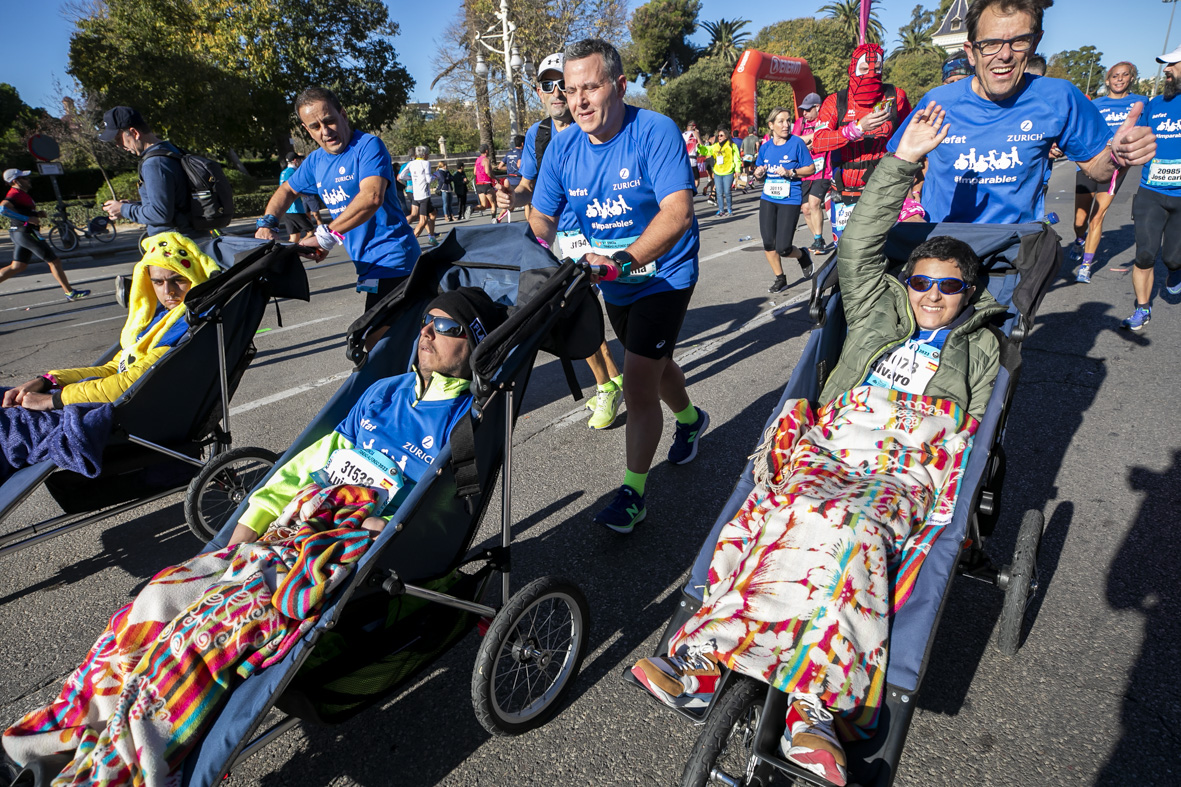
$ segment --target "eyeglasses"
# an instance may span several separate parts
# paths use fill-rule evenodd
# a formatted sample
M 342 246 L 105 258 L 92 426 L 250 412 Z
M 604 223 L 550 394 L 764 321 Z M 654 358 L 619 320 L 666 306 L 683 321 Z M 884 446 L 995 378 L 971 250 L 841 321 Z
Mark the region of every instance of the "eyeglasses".
M 453 338 L 463 338 L 467 335 L 463 325 L 457 321 L 448 317 L 428 314 L 423 314 L 422 325 L 424 328 L 429 324 L 433 324 L 433 330 L 437 334 Z
M 564 94 L 566 90 L 564 80 L 565 79 L 559 79 L 557 80 L 540 80 L 538 84 L 540 91 L 544 93 L 552 93 L 556 89 Z
M 1033 48 L 1036 40 L 1040 34 L 1035 33 L 1021 35 L 1010 39 L 988 39 L 972 42 L 972 46 L 981 54 L 985 56 L 991 56 L 997 54 L 1008 44 L 1013 52 L 1026 52 Z
M 940 278 L 935 278 L 923 275 L 912 275 L 906 281 L 907 286 L 917 292 L 928 292 L 933 285 L 937 285 L 940 292 L 946 295 L 953 295 L 963 292 L 968 286 L 964 280 L 952 277 Z

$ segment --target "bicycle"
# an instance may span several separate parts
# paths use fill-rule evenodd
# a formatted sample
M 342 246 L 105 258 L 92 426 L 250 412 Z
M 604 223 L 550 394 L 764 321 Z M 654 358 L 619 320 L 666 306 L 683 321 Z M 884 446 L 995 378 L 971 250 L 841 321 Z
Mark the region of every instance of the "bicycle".
M 92 241 L 97 241 L 101 243 L 109 243 L 114 240 L 116 233 L 115 223 L 106 216 L 98 216 L 91 218 L 84 229 L 79 229 L 70 219 L 65 211 L 63 206 L 59 204 L 52 218 L 53 227 L 48 234 L 48 240 L 55 250 L 63 253 L 73 251 L 79 244 L 79 234 Z

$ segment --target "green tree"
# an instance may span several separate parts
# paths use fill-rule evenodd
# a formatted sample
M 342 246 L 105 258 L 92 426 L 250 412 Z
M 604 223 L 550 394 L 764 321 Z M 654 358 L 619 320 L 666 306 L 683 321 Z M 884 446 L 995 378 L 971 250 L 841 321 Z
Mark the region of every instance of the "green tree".
M 891 56 L 885 63 L 884 80 L 905 91 L 912 105 L 916 105 L 919 99 L 931 89 L 942 84 L 942 65 L 945 59 L 945 55 L 942 50 L 920 50 Z
M 701 0 L 651 0 L 635 10 L 628 25 L 632 44 L 624 52 L 624 70 L 630 80 L 639 81 L 646 86 L 650 83 L 660 84 L 685 72 L 697 60 L 698 52 L 688 39 L 696 30 Z
M 849 61 L 854 45 L 851 39 L 846 39 L 841 35 L 838 23 L 831 19 L 805 18 L 782 21 L 762 28 L 750 42 L 750 47 L 771 54 L 802 58 L 808 62 L 817 83 L 818 92 L 823 96 L 847 86 Z M 764 90 L 773 91 L 775 83 L 765 82 L 760 84 L 759 106 L 770 106 L 763 98 Z
M 703 57 L 694 63 L 685 73 L 662 84 L 653 82 L 647 89 L 648 97 L 654 110 L 670 117 L 683 127 L 690 120 L 695 120 L 703 133 L 708 134 L 720 126 L 728 126 L 730 121 L 730 79 L 733 67 L 720 57 Z
M 727 20 L 723 18 L 716 22 L 704 22 L 700 25 L 711 37 L 710 43 L 703 50 L 703 55 L 713 57 L 720 57 L 731 66 L 735 65 L 749 37 L 749 33 L 742 31 L 746 26 L 750 24 L 750 20 L 741 19 Z
M 944 50 L 933 43 L 932 36 L 943 19 L 937 16 L 936 12 L 924 10 L 923 6 L 917 4 L 912 11 L 912 18 L 908 23 L 900 27 L 898 32 L 899 44 L 891 53 L 891 57 L 907 54 L 934 53 L 942 53 L 946 57 Z
M 34 129 L 43 111 L 32 108 L 21 99 L 18 90 L 10 84 L 0 82 L 0 160 L 2 168 L 15 167 L 26 169 L 32 167 L 34 160 L 27 150 L 26 139 Z
M 860 27 L 860 12 L 862 0 L 835 0 L 819 9 L 817 13 L 824 14 L 838 23 L 841 35 L 848 40 L 852 41 L 855 47 L 859 37 Z M 884 27 L 877 16 L 876 11 L 871 10 L 867 32 L 868 42 L 881 44 L 884 39 L 885 32 Z
M 1103 54 L 1093 46 L 1088 45 L 1079 49 L 1060 52 L 1053 55 L 1048 59 L 1047 75 L 1068 80 L 1088 95 L 1093 95 L 1098 86 L 1103 82 L 1104 72 L 1101 62 Z
M 71 39 L 68 71 L 86 91 L 106 104 L 134 105 L 159 132 L 182 145 L 203 150 L 249 149 L 285 149 L 294 123 L 291 102 L 300 90 L 316 83 L 337 91 L 356 128 L 375 128 L 397 116 L 414 82 L 397 60 L 392 41 L 398 30 L 381 0 L 108 0 L 77 19 Z

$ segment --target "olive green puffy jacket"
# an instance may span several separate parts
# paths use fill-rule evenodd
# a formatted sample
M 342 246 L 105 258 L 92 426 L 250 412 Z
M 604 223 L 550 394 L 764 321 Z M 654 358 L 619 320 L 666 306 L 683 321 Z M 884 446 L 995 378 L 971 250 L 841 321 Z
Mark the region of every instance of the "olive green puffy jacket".
M 887 263 L 884 253 L 886 236 L 897 221 L 899 211 L 921 166 L 888 155 L 880 161 L 853 213 L 839 242 L 838 271 L 848 331 L 838 362 L 824 386 L 820 402 L 828 402 L 866 380 L 873 362 L 914 334 L 917 325 L 904 283 L 886 273 Z M 987 325 L 994 316 L 1006 310 L 981 286 L 972 297 L 973 313 L 952 329 L 940 354 L 940 364 L 924 392 L 928 396 L 951 399 L 979 419 L 985 411 L 999 366 L 999 341 Z

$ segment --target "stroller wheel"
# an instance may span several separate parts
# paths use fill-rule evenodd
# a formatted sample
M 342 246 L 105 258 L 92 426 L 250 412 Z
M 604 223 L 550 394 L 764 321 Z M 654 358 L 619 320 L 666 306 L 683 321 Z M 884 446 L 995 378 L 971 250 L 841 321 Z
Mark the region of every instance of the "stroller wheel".
M 542 577 L 532 582 L 511 597 L 494 619 L 481 643 L 472 680 L 472 698 L 477 719 L 491 734 L 503 736 L 519 734 L 542 725 L 555 714 L 580 667 L 588 645 L 589 611 L 584 595 L 574 583 L 557 577 Z
M 277 462 L 278 456 L 272 452 L 258 447 L 243 447 L 217 454 L 210 459 L 191 482 L 185 496 L 184 510 L 187 523 L 193 534 L 203 542 L 207 542 L 215 537 L 231 514 Z
M 1037 586 L 1037 557 L 1045 519 L 1040 511 L 1030 510 L 1025 514 L 1019 531 L 1012 564 L 1002 571 L 1000 578 L 1005 595 L 998 625 L 997 646 L 1002 653 L 1010 656 L 1015 655 L 1018 649 L 1028 603 Z
M 768 689 L 767 685 L 736 674 L 731 676 L 723 695 L 717 699 L 694 746 L 692 755 L 683 772 L 681 783 L 682 787 L 705 787 L 709 785 L 742 785 L 762 787 L 770 782 L 772 766 L 756 758 L 754 752 L 756 733 L 760 725 Z

